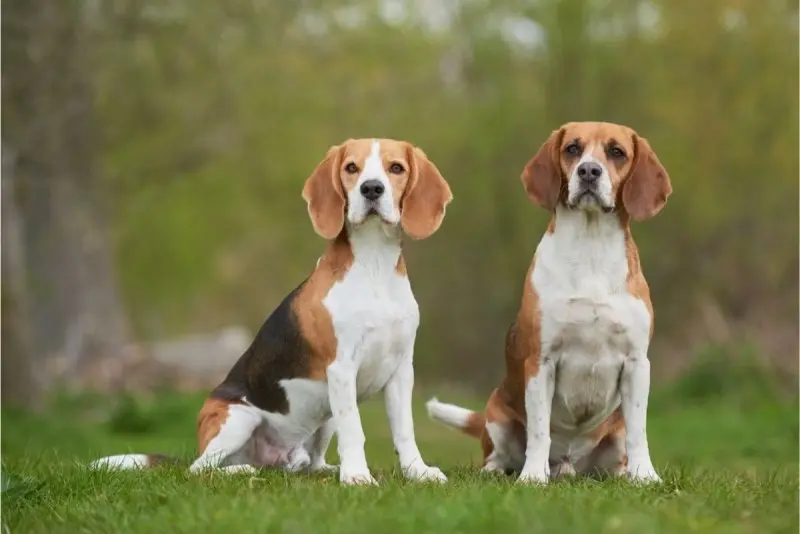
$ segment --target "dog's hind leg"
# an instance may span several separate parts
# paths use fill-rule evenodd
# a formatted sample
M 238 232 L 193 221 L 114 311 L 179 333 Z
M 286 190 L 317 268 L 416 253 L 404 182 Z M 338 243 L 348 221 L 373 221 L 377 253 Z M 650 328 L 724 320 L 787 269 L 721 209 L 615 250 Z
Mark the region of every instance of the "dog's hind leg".
M 624 425 L 620 425 L 601 439 L 585 460 L 579 463 L 578 470 L 583 474 L 600 478 L 604 478 L 610 476 L 621 476 L 626 473 L 627 463 L 627 458 L 625 444 L 626 433 Z
M 263 421 L 257 409 L 237 403 L 232 403 L 215 399 L 209 399 L 201 410 L 198 420 L 198 443 L 201 454 L 190 467 L 190 472 L 195 472 L 207 469 L 227 466 L 236 467 L 249 464 L 247 450 L 254 432 Z M 234 462 L 238 466 L 231 466 Z
M 502 401 L 496 390 L 490 398 L 485 411 L 486 417 L 486 426 L 481 440 L 484 456 L 484 464 L 481 471 L 506 473 L 521 471 L 525 460 L 525 430 L 523 425 L 513 417 L 513 413 Z
M 326 453 L 335 430 L 332 417 L 320 426 L 320 427 L 307 441 L 305 445 L 310 457 L 311 462 L 309 468 L 313 471 L 328 471 L 337 469 L 337 465 L 331 465 L 326 462 Z

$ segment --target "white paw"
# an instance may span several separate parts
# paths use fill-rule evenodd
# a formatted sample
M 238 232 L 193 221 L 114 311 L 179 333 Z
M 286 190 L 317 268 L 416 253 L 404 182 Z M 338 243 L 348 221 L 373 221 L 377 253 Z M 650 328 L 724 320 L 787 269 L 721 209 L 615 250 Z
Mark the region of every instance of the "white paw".
M 500 464 L 489 461 L 481 468 L 481 472 L 491 474 L 504 474 L 505 470 Z
M 554 479 L 559 478 L 572 477 L 576 476 L 576 471 L 574 467 L 571 463 L 567 462 L 563 462 L 555 466 L 551 473 L 551 477 Z
M 253 474 L 257 473 L 257 469 L 250 465 L 246 464 L 235 465 L 227 466 L 220 468 L 220 471 L 229 474 Z
M 650 483 L 661 483 L 662 481 L 652 465 L 648 463 L 643 463 L 636 465 L 629 465 L 627 471 L 627 475 L 633 482 L 649 484 Z
M 316 462 L 311 464 L 309 468 L 310 472 L 334 472 L 338 470 L 340 466 L 326 463 L 324 460 L 320 462 Z
M 403 470 L 407 479 L 410 480 L 424 482 L 437 482 L 442 483 L 447 481 L 447 478 L 439 468 L 425 465 L 424 463 L 418 462 Z
M 517 480 L 517 484 L 534 485 L 546 485 L 548 482 L 549 474 L 547 469 L 540 469 L 536 470 L 532 469 L 525 470 L 524 468 Z
M 308 454 L 305 449 L 301 449 L 294 453 L 287 464 L 285 469 L 290 472 L 296 472 L 302 470 L 306 468 L 311 464 L 311 460 Z
M 345 485 L 377 485 L 377 481 L 373 477 L 368 469 L 346 469 L 340 468 L 340 482 Z

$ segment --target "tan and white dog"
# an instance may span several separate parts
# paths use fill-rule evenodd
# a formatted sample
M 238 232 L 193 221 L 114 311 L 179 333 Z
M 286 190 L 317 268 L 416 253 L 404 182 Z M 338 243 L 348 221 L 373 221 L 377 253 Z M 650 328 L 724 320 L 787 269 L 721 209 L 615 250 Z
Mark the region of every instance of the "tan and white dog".
M 439 228 L 452 195 L 447 183 L 423 151 L 406 142 L 384 139 L 360 139 L 333 146 L 305 184 L 303 194 L 316 233 L 331 241 L 310 277 L 288 295 L 264 323 L 254 340 L 199 412 L 197 433 L 199 456 L 190 467 L 191 472 L 217 467 L 228 472 L 250 472 L 264 465 L 293 471 L 329 469 L 324 457 L 333 432 L 337 432 L 340 482 L 347 484 L 375 483 L 365 458 L 365 438 L 357 403 L 383 390 L 394 444 L 404 476 L 412 480 L 447 481 L 442 471 L 424 463 L 416 442 L 412 415 L 413 353 L 420 312 L 411 289 L 401 249 L 402 232 L 415 239 L 427 238 Z M 105 457 L 90 464 L 94 467 L 135 468 L 154 464 L 163 458 L 139 453 Z
M 484 470 L 520 472 L 519 482 L 546 483 L 552 475 L 593 474 L 628 475 L 637 481 L 661 481 L 651 461 L 646 432 L 646 416 L 650 384 L 648 348 L 653 331 L 653 307 L 628 223 L 650 218 L 661 210 L 671 192 L 670 178 L 646 140 L 627 127 L 608 123 L 587 122 L 566 124 L 554 132 L 525 167 L 521 177 L 529 198 L 553 213 L 547 232 L 539 243 L 525 281 L 520 309 L 507 335 L 505 351 L 506 375 L 481 414 L 431 398 L 427 406 L 431 417 L 483 440 Z

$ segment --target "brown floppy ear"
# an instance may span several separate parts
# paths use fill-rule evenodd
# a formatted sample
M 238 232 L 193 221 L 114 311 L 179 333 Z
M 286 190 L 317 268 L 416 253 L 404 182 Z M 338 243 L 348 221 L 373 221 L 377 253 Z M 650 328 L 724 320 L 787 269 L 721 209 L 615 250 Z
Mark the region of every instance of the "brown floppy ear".
M 673 189 L 667 172 L 660 162 L 646 139 L 634 134 L 635 158 L 630 174 L 623 187 L 622 198 L 625 209 L 634 220 L 641 221 L 653 217 L 663 208 Z
M 345 199 L 339 175 L 339 169 L 341 162 L 342 145 L 331 147 L 323 161 L 319 163 L 312 174 L 306 181 L 302 193 L 302 197 L 307 203 L 308 211 L 315 231 L 325 239 L 332 239 L 338 236 L 344 226 L 345 208 Z
M 440 226 L 445 213 L 446 206 L 452 199 L 452 194 L 449 186 L 442 176 L 437 168 L 427 157 L 421 149 L 408 145 L 407 155 L 411 169 L 401 205 L 401 225 L 406 234 L 415 239 L 424 239 L 433 234 Z
M 559 200 L 562 186 L 560 159 L 560 147 L 564 134 L 564 128 L 553 131 L 535 155 L 526 165 L 521 176 L 521 180 L 530 199 L 549 211 L 554 210 Z

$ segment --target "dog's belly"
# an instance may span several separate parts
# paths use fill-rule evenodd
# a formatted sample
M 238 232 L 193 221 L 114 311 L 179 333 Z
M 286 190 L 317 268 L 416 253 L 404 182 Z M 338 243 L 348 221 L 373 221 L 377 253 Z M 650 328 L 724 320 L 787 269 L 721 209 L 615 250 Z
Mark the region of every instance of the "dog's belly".
M 604 422 L 620 404 L 618 382 L 624 359 L 621 353 L 608 350 L 593 358 L 587 357 L 585 351 L 564 351 L 559 354 L 551 416 L 551 458 L 568 459 L 573 462 L 587 455 L 596 445 L 601 436 L 596 436 L 591 433 Z
M 624 364 L 631 352 L 635 342 L 649 326 L 646 310 L 640 301 L 625 294 L 605 296 L 601 298 L 572 297 L 546 302 L 542 307 L 542 356 L 553 361 L 556 369 L 555 386 L 551 416 L 551 458 L 568 458 L 573 461 L 588 454 L 595 447 L 598 437 L 590 435 L 620 404 L 619 379 Z
M 319 427 L 330 418 L 331 414 L 328 392 L 327 382 L 305 379 L 284 379 L 280 383 L 285 392 L 288 401 L 289 409 L 285 414 L 274 412 L 260 411 L 265 424 L 260 427 L 258 435 L 271 445 L 287 451 L 304 444 Z

